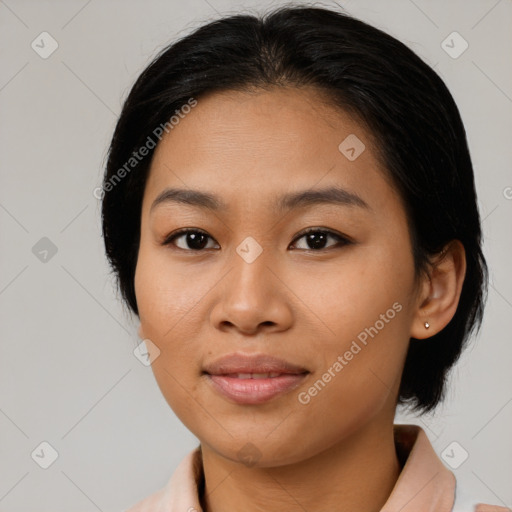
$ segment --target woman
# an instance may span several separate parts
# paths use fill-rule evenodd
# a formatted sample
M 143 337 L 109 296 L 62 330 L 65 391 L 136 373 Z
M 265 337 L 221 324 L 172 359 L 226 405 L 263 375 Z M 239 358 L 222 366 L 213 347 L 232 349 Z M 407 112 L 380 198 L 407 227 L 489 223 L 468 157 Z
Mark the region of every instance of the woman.
M 392 423 L 398 403 L 420 411 L 432 411 L 443 398 L 446 376 L 482 316 L 487 277 L 471 161 L 461 117 L 449 91 L 436 73 L 398 40 L 352 17 L 321 8 L 289 7 L 275 10 L 261 19 L 247 15 L 231 16 L 208 24 L 164 50 L 139 77 L 126 100 L 112 140 L 103 187 L 103 231 L 107 254 L 125 301 L 140 320 L 140 329 L 157 382 L 170 407 L 201 443 L 176 469 L 166 487 L 135 505 L 129 512 L 155 511 L 314 510 L 403 512 L 506 509 L 465 503 L 453 475 L 439 460 L 422 428 Z

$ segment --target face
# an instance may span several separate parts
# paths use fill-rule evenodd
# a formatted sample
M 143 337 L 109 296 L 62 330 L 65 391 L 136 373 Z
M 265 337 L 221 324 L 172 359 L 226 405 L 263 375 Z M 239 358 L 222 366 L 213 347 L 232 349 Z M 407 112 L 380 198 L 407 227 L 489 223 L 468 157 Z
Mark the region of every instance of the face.
M 274 466 L 303 460 L 332 447 L 369 426 L 392 422 L 397 391 L 417 304 L 417 290 L 410 238 L 404 208 L 377 158 L 368 132 L 350 116 L 325 104 L 315 90 L 277 89 L 271 91 L 214 93 L 199 99 L 197 105 L 161 140 L 154 155 L 143 198 L 140 245 L 135 280 L 141 337 L 151 341 L 148 347 L 156 357 L 152 364 L 155 378 L 167 402 L 187 428 L 208 448 L 235 462 L 249 449 L 260 466 Z M 246 360 L 231 360 L 230 365 L 217 365 L 221 358 L 234 354 L 250 357 Z M 270 356 L 289 364 L 255 360 L 250 356 Z M 195 190 L 215 197 L 207 201 L 189 194 Z M 167 189 L 184 189 L 188 196 L 172 193 Z

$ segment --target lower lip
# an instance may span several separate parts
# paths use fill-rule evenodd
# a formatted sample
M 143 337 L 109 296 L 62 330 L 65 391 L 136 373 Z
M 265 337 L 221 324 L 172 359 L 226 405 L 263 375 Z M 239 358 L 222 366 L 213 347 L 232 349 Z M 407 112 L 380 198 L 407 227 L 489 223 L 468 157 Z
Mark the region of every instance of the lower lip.
M 206 375 L 216 390 L 233 401 L 239 404 L 258 404 L 263 403 L 277 396 L 287 392 L 299 386 L 307 374 L 283 374 L 277 377 L 257 379 L 245 379 L 223 375 Z

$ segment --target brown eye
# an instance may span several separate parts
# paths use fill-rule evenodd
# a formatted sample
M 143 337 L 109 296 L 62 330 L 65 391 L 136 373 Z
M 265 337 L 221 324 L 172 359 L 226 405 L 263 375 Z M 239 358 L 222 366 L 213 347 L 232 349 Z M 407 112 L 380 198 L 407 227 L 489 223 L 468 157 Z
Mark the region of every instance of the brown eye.
M 163 245 L 175 245 L 179 248 L 185 250 L 201 251 L 206 248 L 210 248 L 212 247 L 207 247 L 208 239 L 214 240 L 204 232 L 198 230 L 188 229 L 183 229 L 178 232 L 173 234 L 164 241 Z M 183 239 L 184 246 L 180 246 L 174 242 L 180 239 Z
M 305 239 L 306 247 L 298 248 L 301 250 L 320 251 L 329 249 L 334 246 L 342 246 L 352 243 L 347 238 L 330 230 L 315 228 L 311 228 L 296 238 L 293 245 L 297 245 L 297 240 Z M 182 250 L 199 252 L 205 249 L 216 248 L 208 245 L 209 240 L 213 241 L 214 239 L 204 232 L 200 230 L 187 228 L 172 234 L 166 238 L 162 245 L 173 245 Z M 336 243 L 326 247 L 329 239 L 337 241 Z M 178 244 L 177 240 L 181 240 Z
M 301 250 L 312 250 L 317 251 L 332 247 L 333 246 L 326 247 L 326 244 L 329 238 L 339 241 L 337 245 L 345 245 L 350 243 L 348 239 L 340 235 L 329 230 L 324 230 L 316 228 L 308 230 L 294 240 L 299 240 L 303 238 L 306 240 L 307 247 L 302 247 Z

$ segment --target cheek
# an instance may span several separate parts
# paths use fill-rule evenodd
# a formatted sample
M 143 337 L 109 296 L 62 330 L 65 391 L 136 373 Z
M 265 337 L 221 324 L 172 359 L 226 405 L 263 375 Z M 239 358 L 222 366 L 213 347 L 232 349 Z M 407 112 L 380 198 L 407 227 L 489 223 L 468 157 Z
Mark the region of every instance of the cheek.
M 151 365 L 159 385 L 165 382 L 163 390 L 166 399 L 170 389 L 178 385 L 172 377 L 182 381 L 185 374 L 195 371 L 195 365 L 199 364 L 197 360 L 197 350 L 192 341 L 199 338 L 197 334 L 200 324 L 197 303 L 202 294 L 192 280 L 176 271 L 162 255 L 161 251 L 141 246 L 136 269 L 134 282 L 141 327 L 141 334 L 152 341 L 160 349 L 160 354 Z
M 389 344 L 397 343 L 407 335 L 411 300 L 414 294 L 414 267 L 412 257 L 407 251 L 407 247 L 400 248 L 382 243 L 355 250 L 330 266 L 325 274 L 309 272 L 294 281 L 294 291 L 303 298 L 311 311 L 317 313 L 318 325 L 326 339 L 322 344 L 322 351 L 342 350 L 344 344 L 354 339 L 361 333 L 364 339 L 366 329 L 371 329 L 375 333 L 374 327 L 376 323 L 381 336 L 389 338 Z M 397 331 L 402 323 L 401 335 Z
M 148 244 L 141 243 L 135 274 L 134 283 L 141 324 L 148 338 L 150 333 L 165 344 L 176 336 L 180 331 L 180 323 L 188 314 L 193 312 L 201 295 L 201 289 L 205 286 L 196 280 L 194 276 L 177 270 L 175 266 L 171 265 L 165 251 L 159 248 L 155 249 Z
M 211 351 L 204 344 L 212 333 L 205 331 L 208 327 L 207 316 L 207 301 L 211 293 L 215 293 L 215 286 L 219 279 L 219 274 L 215 270 L 199 273 L 193 265 L 173 264 L 168 254 L 161 248 L 155 248 L 142 240 L 138 258 L 134 281 L 141 327 L 143 336 L 150 339 L 160 349 L 160 355 L 152 362 L 152 370 L 163 395 L 171 407 L 186 425 L 188 413 L 192 410 L 190 399 L 202 400 L 197 389 L 203 360 Z
M 331 421 L 339 424 L 338 407 L 355 415 L 378 410 L 399 385 L 401 372 L 409 341 L 410 324 L 412 316 L 411 298 L 414 290 L 414 270 L 412 257 L 398 253 L 391 247 L 374 247 L 362 252 L 332 273 L 329 280 L 324 280 L 318 292 L 309 295 L 311 309 L 320 313 L 322 333 L 315 347 L 315 358 L 318 363 L 313 387 L 306 389 L 303 402 L 308 402 L 307 406 L 332 416 Z M 307 282 L 303 284 L 304 294 L 311 283 Z M 336 404 L 330 413 L 329 404 Z
M 318 418 L 322 418 L 322 429 L 321 436 L 312 436 L 310 440 L 311 444 L 308 448 L 313 453 L 324 446 L 337 441 L 341 432 L 346 437 L 383 411 L 394 411 L 394 400 L 399 386 L 402 368 L 408 345 L 408 324 L 406 307 L 395 303 L 395 307 L 391 304 L 387 304 L 381 309 L 375 309 L 380 313 L 376 317 L 354 328 L 355 336 L 340 335 L 335 343 L 316 347 L 318 352 L 322 352 L 322 363 L 308 385 L 296 394 L 297 411 L 302 419 L 299 426 L 302 430 L 313 431 L 318 428 Z M 344 325 L 339 324 L 340 333 Z M 385 320 L 380 319 L 381 312 Z

